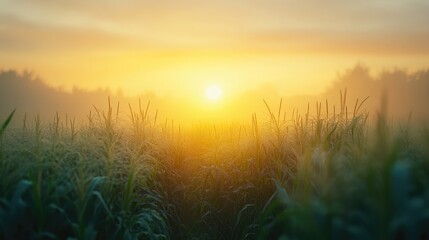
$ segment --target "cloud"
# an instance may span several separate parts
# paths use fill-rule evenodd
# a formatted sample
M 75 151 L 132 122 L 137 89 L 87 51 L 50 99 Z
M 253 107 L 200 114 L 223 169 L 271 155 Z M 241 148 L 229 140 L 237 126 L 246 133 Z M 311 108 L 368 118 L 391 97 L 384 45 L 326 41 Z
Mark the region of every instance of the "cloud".
M 73 39 L 85 45 L 96 39 L 99 42 L 111 42 L 110 38 L 123 40 L 122 44 L 144 42 L 143 47 L 209 47 L 222 46 L 226 48 L 265 48 L 270 47 L 286 51 L 305 51 L 306 47 L 312 51 L 349 53 L 353 54 L 357 52 L 415 54 L 428 52 L 429 31 L 427 27 L 429 4 L 421 0 L 401 1 L 396 0 L 392 1 L 379 0 L 375 1 L 342 1 L 338 0 L 320 1 L 282 1 L 278 0 L 260 1 L 135 1 L 1 1 L 0 16 L 2 20 L 1 34 L 10 38 L 1 42 L 0 49 L 6 49 L 11 46 L 7 44 L 24 36 L 11 34 L 17 29 L 30 36 L 34 35 L 46 44 L 26 46 L 36 48 L 47 48 L 60 39 Z M 49 36 L 54 36 L 51 41 Z
M 404 66 L 414 69 L 424 66 L 429 58 L 429 29 L 426 25 L 429 21 L 429 3 L 421 0 L 371 0 L 359 1 L 345 0 L 309 1 L 287 0 L 228 0 L 208 1 L 186 0 L 182 1 L 164 0 L 157 1 L 141 0 L 108 1 L 94 0 L 30 0 L 24 1 L 0 0 L 0 67 L 19 69 L 29 68 L 41 73 L 51 85 L 76 86 L 93 89 L 99 86 L 122 87 L 127 94 L 135 94 L 148 88 L 160 94 L 200 82 L 212 77 L 229 75 L 228 79 L 242 85 L 239 89 L 248 90 L 253 83 L 270 82 L 286 89 L 292 93 L 296 91 L 311 93 L 320 92 L 337 69 L 361 60 L 370 63 L 378 69 L 388 66 Z M 311 80 L 317 78 L 317 84 Z

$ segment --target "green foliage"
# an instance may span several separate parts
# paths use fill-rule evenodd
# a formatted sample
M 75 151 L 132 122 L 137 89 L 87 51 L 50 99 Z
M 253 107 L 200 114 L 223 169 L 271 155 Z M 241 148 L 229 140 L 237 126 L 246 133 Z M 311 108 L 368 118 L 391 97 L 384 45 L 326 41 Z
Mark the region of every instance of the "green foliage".
M 11 112 L 11 113 L 6 119 L 3 123 L 0 128 L 0 161 L 2 161 L 3 157 L 3 136 L 5 131 L 7 127 L 10 123 L 15 113 L 16 109 Z
M 5 120 L 1 131 L 2 157 L 0 163 L 0 239 L 420 239 L 429 238 L 429 169 L 429 130 L 414 129 L 411 123 L 399 127 L 389 126 L 382 113 L 374 127 L 361 107 L 365 101 L 356 101 L 353 112 L 349 113 L 345 104 L 345 91 L 338 111 L 326 101 L 324 113 L 322 103 L 316 103 L 316 113 L 312 115 L 310 108 L 302 115 L 296 111 L 289 117 L 284 113 L 281 100 L 277 110 L 273 110 L 266 101 L 268 119 L 253 113 L 250 124 L 202 124 L 186 128 L 173 122 L 157 123 L 157 110 L 152 118 L 149 104 L 136 110 L 130 108 L 130 119 L 125 121 L 119 114 L 119 103 L 114 110 L 110 103 L 106 111 L 96 108 L 88 116 L 88 121 L 78 126 L 75 121 L 56 114 L 51 121 L 44 122 L 37 116 L 32 123 L 25 118 L 23 127 L 4 131 L 12 119 L 13 113 Z
M 258 239 L 427 239 L 429 235 L 429 199 L 428 164 L 429 156 L 423 152 L 411 154 L 410 146 L 401 146 L 397 144 L 405 139 L 401 138 L 396 139 L 391 137 L 393 128 L 388 126 L 385 119 L 385 115 L 379 115 L 373 136 L 359 135 L 358 139 L 351 135 L 340 137 L 341 145 L 334 144 L 325 156 L 321 155 L 319 151 L 304 156 L 303 163 L 312 160 L 312 164 L 304 165 L 295 179 L 298 183 L 296 188 L 289 188 L 282 186 L 282 182 L 276 182 L 276 192 L 266 205 L 261 218 L 261 224 Z M 356 117 L 340 130 L 350 133 L 350 129 L 362 128 L 361 124 L 355 124 L 360 119 Z M 322 168 L 313 164 L 321 158 L 325 160 Z M 336 123 L 335 128 L 328 135 L 329 139 L 334 131 L 338 131 Z M 323 178 L 313 178 L 314 174 Z

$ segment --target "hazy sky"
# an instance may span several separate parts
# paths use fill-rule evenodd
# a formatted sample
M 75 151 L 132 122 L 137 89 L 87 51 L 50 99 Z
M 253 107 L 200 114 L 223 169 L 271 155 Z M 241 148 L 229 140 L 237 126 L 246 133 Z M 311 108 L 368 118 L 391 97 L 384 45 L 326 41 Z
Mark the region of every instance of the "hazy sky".
M 0 0 L 0 68 L 31 69 L 50 84 L 70 89 L 74 85 L 91 89 L 99 87 L 121 88 L 127 93 L 150 91 L 161 94 L 200 95 L 207 84 L 215 81 L 222 86 L 226 94 L 250 89 L 265 85 L 272 85 L 284 95 L 314 93 L 321 92 L 339 72 L 359 62 L 365 63 L 375 71 L 385 68 L 399 67 L 411 69 L 429 67 L 429 0 L 324 0 L 299 1 L 295 0 L 253 0 L 181 1 L 175 0 L 141 1 L 125 0 L 121 1 L 81 0 L 68 1 L 62 0 Z

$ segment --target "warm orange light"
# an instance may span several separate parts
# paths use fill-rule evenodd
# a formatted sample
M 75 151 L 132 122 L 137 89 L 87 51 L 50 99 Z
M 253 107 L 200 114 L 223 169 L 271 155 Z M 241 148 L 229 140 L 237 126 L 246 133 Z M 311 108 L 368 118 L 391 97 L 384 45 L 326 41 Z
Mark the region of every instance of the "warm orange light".
M 206 91 L 205 93 L 207 98 L 212 101 L 217 101 L 221 98 L 222 94 L 222 90 L 218 85 L 212 84 L 213 85 L 209 85 L 206 89 Z

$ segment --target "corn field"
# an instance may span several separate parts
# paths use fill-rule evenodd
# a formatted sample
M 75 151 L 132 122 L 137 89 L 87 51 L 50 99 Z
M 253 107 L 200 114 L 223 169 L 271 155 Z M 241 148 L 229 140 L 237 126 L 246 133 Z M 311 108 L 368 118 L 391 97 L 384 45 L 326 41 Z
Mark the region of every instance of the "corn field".
M 413 122 L 399 123 L 388 122 L 387 114 L 382 111 L 375 117 L 364 111 L 364 99 L 348 109 L 343 100 L 337 108 L 327 102 L 316 104 L 303 113 L 285 114 L 282 100 L 274 107 L 265 101 L 266 112 L 253 114 L 246 123 L 216 124 L 205 123 L 183 126 L 173 121 L 162 121 L 149 104 L 127 109 L 128 114 L 120 114 L 119 105 L 109 104 L 107 109 L 94 108 L 83 123 L 78 123 L 72 118 L 54 114 L 51 120 L 43 120 L 36 116 L 14 119 L 14 112 L 6 119 L 1 119 L 0 140 L 0 239 L 265 239 L 429 239 L 429 129 L 423 124 Z

